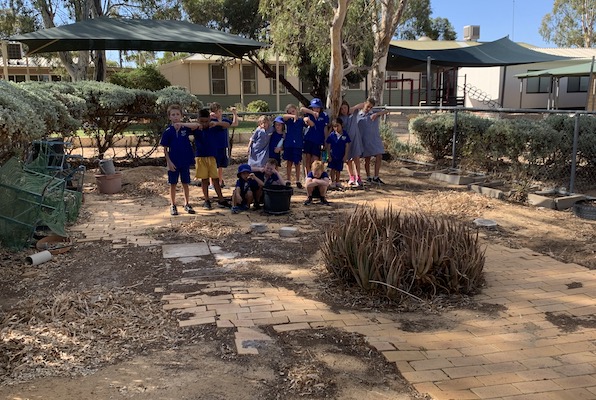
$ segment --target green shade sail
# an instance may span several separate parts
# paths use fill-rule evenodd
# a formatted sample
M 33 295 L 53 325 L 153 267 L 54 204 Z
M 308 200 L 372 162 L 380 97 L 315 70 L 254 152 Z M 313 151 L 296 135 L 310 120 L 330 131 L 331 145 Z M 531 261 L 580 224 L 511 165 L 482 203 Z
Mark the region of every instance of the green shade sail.
M 183 21 L 138 19 L 124 19 L 101 17 L 97 18 L 11 37 L 10 40 L 21 42 L 29 47 L 28 54 L 64 51 L 89 50 L 129 50 L 166 51 L 211 54 L 234 57 L 238 58 L 250 51 L 265 47 L 266 44 L 238 36 L 207 28 L 203 26 Z
M 515 75 L 516 77 L 520 79 L 536 77 L 545 77 L 550 76 L 555 77 L 578 76 L 585 76 L 590 75 L 591 72 L 596 72 L 596 70 L 593 71 L 593 62 L 589 61 L 591 62 L 574 65 L 562 67 L 529 72 Z

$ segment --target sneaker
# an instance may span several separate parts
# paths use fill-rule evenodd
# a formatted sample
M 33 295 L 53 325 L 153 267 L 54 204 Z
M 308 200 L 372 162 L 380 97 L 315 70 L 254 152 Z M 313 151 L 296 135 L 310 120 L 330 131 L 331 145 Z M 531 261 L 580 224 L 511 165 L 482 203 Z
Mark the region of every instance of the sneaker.
M 297 183 L 296 181 L 296 187 L 300 189 L 304 188 L 303 187 L 302 183 L 298 181 Z
M 221 200 L 217 202 L 218 206 L 222 208 L 230 208 L 232 207 L 231 203 L 227 200 Z
M 213 209 L 212 208 L 212 205 L 210 200 L 206 200 L 203 205 L 203 208 L 209 210 Z
M 239 206 L 233 206 L 231 209 L 232 214 L 237 214 L 243 211 L 241 207 Z
M 379 176 L 372 178 L 372 182 L 380 185 L 384 185 L 385 184 L 384 181 L 381 180 Z
M 221 187 L 222 189 L 226 186 L 224 182 L 222 181 L 220 185 L 220 189 Z
M 210 184 L 208 187 L 209 190 L 215 190 L 214 185 Z
M 191 205 L 190 204 L 186 204 L 184 207 L 184 209 L 187 213 L 191 214 L 195 214 L 195 212 Z
M 359 176 L 356 180 L 357 185 L 355 186 L 363 186 L 363 182 L 361 178 Z
M 255 203 L 253 206 L 254 211 L 255 210 L 259 210 L 261 209 L 261 205 L 259 203 Z
M 349 185 L 347 186 L 353 186 L 357 183 L 355 182 L 357 181 L 350 179 L 347 184 Z
M 291 187 L 291 182 L 287 181 L 285 184 L 286 187 Z
M 330 205 L 330 202 L 328 201 L 327 200 L 325 197 L 321 197 L 320 199 L 320 203 L 323 205 Z
M 373 178 L 369 176 L 368 178 L 367 176 L 366 182 L 371 183 L 373 182 Z
M 358 179 L 356 182 L 355 180 L 351 186 L 357 188 L 363 186 L 362 181 L 358 181 Z
M 307 206 L 312 204 L 312 197 L 308 197 L 308 199 L 306 201 L 305 200 L 303 204 Z
M 178 215 L 178 213 L 176 205 L 171 205 L 170 210 L 170 214 L 173 216 Z

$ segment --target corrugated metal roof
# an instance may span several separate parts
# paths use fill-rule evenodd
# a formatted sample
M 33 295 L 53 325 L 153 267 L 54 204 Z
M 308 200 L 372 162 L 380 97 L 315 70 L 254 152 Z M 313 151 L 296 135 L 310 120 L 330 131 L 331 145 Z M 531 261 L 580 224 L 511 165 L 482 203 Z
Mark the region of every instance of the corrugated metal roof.
M 450 41 L 434 40 L 428 39 L 426 40 L 399 40 L 391 41 L 391 45 L 409 49 L 414 50 L 441 50 L 476 46 L 480 44 L 480 42 L 468 41 Z
M 596 48 L 532 48 L 532 50 L 551 55 L 562 56 L 566 57 L 579 58 L 586 58 L 591 59 L 592 57 L 596 57 Z

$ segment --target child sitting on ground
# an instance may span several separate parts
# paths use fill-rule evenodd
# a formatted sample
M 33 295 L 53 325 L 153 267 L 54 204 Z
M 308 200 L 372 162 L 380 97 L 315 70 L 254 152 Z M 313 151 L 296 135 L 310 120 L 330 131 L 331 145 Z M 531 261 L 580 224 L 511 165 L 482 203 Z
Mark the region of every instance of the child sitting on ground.
M 330 185 L 338 189 L 342 188 L 340 181 L 340 177 L 343 166 L 346 160 L 350 145 L 351 139 L 343 129 L 342 118 L 337 118 L 333 120 L 332 127 L 333 131 L 326 140 L 326 143 L 329 149 L 329 159 L 328 166 L 331 170 L 331 180 L 334 182 Z
M 260 204 L 264 203 L 264 196 L 263 187 L 274 185 L 280 185 L 285 186 L 285 180 L 281 176 L 277 170 L 278 164 L 276 158 L 270 158 L 264 166 L 263 171 L 254 173 L 257 183 L 259 183 L 259 188 L 256 193 L 256 198 L 259 202 L 255 201 L 255 209 L 260 209 Z
M 237 175 L 238 179 L 235 186 L 232 197 L 232 207 L 231 209 L 232 213 L 236 214 L 242 211 L 246 211 L 255 200 L 260 187 L 264 183 L 255 176 L 249 164 L 241 164 L 238 168 Z
M 326 199 L 325 195 L 330 184 L 330 179 L 325 169 L 324 163 L 316 159 L 311 166 L 311 170 L 308 174 L 306 180 L 306 186 L 308 197 L 304 204 L 304 205 L 308 205 L 312 204 L 313 198 L 318 197 L 320 198 L 320 204 L 327 205 L 331 204 Z

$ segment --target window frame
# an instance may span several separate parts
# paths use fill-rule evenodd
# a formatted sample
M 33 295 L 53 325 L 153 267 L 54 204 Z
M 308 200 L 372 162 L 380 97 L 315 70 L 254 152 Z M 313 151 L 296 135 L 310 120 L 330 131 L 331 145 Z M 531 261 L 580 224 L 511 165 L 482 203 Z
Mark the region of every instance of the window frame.
M 227 69 L 224 65 L 220 64 L 209 64 L 210 91 L 210 95 L 227 95 Z M 214 67 L 220 67 L 223 72 L 223 78 L 214 78 Z M 216 92 L 214 85 L 216 83 L 223 83 L 223 93 Z

